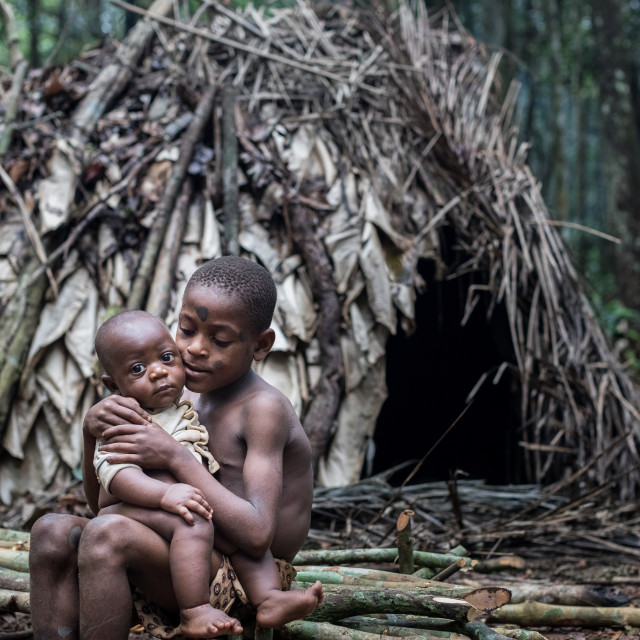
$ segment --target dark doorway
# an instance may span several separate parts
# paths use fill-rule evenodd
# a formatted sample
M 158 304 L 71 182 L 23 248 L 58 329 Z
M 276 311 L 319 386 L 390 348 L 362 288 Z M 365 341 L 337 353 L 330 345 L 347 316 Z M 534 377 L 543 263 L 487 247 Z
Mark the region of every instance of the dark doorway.
M 424 262 L 419 267 L 427 287 L 416 299 L 416 331 L 409 336 L 401 330 L 389 339 L 387 350 L 387 382 L 389 395 L 381 410 L 374 435 L 376 449 L 372 473 L 378 473 L 409 460 L 419 461 L 465 409 L 465 400 L 484 373 L 488 375 L 465 414 L 429 455 L 411 482 L 448 480 L 456 470 L 469 474 L 460 477 L 483 479 L 492 484 L 523 483 L 521 457 L 517 450 L 519 398 L 518 388 L 510 371 L 506 370 L 496 385 L 492 383 L 502 362 L 513 362 L 513 356 L 506 314 L 503 308 L 497 307 L 488 321 L 483 304 L 477 305 L 465 326 L 461 326 L 470 278 L 440 281 L 435 279 L 433 262 Z M 409 464 L 391 478 L 393 484 L 400 484 L 416 465 Z

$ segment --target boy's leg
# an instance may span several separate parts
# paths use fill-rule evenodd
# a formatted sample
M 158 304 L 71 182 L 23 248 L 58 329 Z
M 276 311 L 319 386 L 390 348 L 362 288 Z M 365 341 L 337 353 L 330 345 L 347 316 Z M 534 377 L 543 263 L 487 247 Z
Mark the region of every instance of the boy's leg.
M 78 547 L 82 531 L 90 520 L 67 514 L 47 514 L 36 521 L 31 530 L 29 560 L 31 621 L 35 640 L 46 640 L 64 638 L 68 640 L 77 640 L 79 635 Z
M 322 602 L 323 596 L 322 584 L 318 581 L 310 587 L 283 592 L 278 568 L 270 551 L 261 559 L 252 558 L 240 550 L 231 556 L 230 561 L 251 605 L 256 608 L 256 621 L 261 627 L 268 628 L 278 627 L 288 622 L 302 618 L 310 613 Z
M 103 510 L 112 515 L 124 516 L 127 520 L 135 522 L 160 535 L 164 544 L 157 549 L 160 563 L 157 571 L 150 571 L 148 564 L 155 560 L 151 557 L 143 560 L 137 572 L 128 577 L 150 599 L 170 611 L 179 608 L 183 635 L 195 638 L 242 632 L 242 627 L 237 620 L 209 605 L 209 588 L 213 543 L 213 527 L 211 522 L 194 514 L 196 525 L 189 525 L 179 516 L 157 509 L 152 509 L 121 503 Z M 168 568 L 170 579 L 162 579 L 163 584 L 169 585 L 169 593 L 165 590 L 158 593 L 158 575 L 166 573 Z M 215 566 L 219 565 L 220 556 L 215 556 Z

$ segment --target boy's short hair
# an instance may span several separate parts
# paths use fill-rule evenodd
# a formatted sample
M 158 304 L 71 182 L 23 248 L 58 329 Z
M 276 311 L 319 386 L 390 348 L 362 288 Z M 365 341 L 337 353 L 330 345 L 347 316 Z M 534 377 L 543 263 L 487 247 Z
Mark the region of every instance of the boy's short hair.
M 270 273 L 262 266 L 246 258 L 228 255 L 208 261 L 194 272 L 188 282 L 185 293 L 195 286 L 209 287 L 224 291 L 231 296 L 240 300 L 245 308 L 249 320 L 256 332 L 261 332 L 269 328 L 272 320 L 277 298 L 276 286 Z

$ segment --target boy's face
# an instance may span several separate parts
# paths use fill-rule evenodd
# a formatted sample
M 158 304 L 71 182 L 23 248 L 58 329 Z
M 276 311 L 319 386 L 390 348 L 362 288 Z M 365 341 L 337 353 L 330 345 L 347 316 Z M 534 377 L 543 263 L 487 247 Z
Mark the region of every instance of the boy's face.
M 119 332 L 110 350 L 110 375 L 104 376 L 103 381 L 110 390 L 123 396 L 130 396 L 136 399 L 143 408 L 156 409 L 167 407 L 180 396 L 185 383 L 185 374 L 178 349 L 168 330 L 159 321 L 132 323 L 127 325 Z
M 268 353 L 268 347 L 262 356 L 259 337 L 250 329 L 242 303 L 227 294 L 210 287 L 192 286 L 185 293 L 179 318 L 176 340 L 183 362 L 186 375 L 186 385 L 189 390 L 198 393 L 205 393 L 223 388 L 237 381 L 246 375 L 251 368 L 254 359 L 261 359 Z

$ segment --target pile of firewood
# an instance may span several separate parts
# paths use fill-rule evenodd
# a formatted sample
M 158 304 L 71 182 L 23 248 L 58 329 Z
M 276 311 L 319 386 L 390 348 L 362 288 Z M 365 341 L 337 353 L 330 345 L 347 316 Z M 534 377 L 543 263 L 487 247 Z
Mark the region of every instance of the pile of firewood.
M 303 620 L 292 622 L 272 632 L 255 627 L 249 610 L 235 612 L 245 625 L 245 637 L 264 637 L 272 634 L 277 638 L 304 640 L 347 638 L 354 640 L 373 640 L 383 635 L 390 638 L 410 637 L 419 640 L 441 638 L 481 640 L 513 638 L 525 640 L 544 640 L 544 635 L 528 627 L 640 627 L 640 609 L 629 606 L 629 598 L 614 588 L 585 585 L 558 585 L 512 582 L 508 587 L 486 584 L 467 578 L 475 572 L 507 567 L 517 567 L 517 557 L 505 557 L 493 563 L 472 558 L 464 547 L 454 547 L 444 554 L 413 549 L 412 522 L 413 512 L 405 510 L 396 521 L 396 546 L 389 548 L 363 549 L 303 549 L 293 560 L 297 573 L 294 587 L 304 587 L 319 579 L 323 584 L 325 595 L 323 605 Z M 28 558 L 30 537 L 28 532 L 0 528 L 0 611 L 30 613 Z M 456 574 L 463 577 L 456 583 L 450 580 Z

